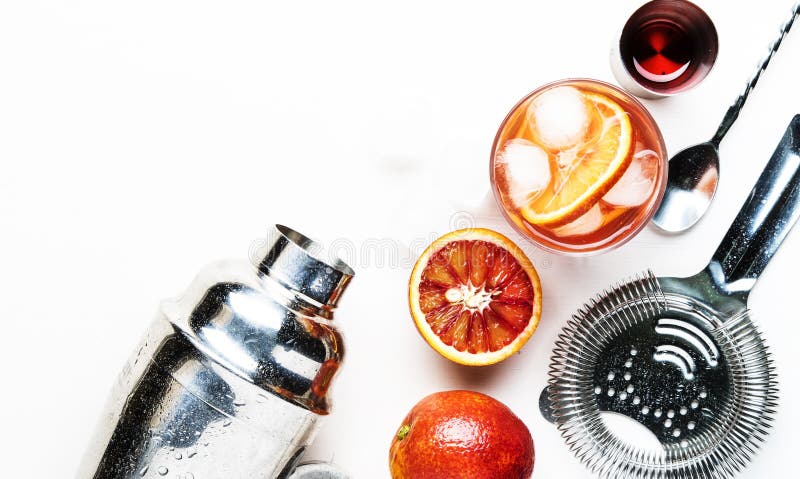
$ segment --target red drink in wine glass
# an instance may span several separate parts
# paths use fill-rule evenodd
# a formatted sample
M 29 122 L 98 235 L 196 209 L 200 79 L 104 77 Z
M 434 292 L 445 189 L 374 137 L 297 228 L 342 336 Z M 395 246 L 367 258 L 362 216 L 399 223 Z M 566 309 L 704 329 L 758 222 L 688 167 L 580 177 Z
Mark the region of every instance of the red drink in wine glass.
M 718 40 L 715 27 L 706 13 L 691 2 L 684 0 L 653 0 L 640 7 L 629 19 L 623 28 L 619 40 L 612 52 L 612 70 L 622 86 L 635 95 L 647 98 L 657 98 L 676 94 L 694 87 L 704 79 L 712 68 L 718 52 Z

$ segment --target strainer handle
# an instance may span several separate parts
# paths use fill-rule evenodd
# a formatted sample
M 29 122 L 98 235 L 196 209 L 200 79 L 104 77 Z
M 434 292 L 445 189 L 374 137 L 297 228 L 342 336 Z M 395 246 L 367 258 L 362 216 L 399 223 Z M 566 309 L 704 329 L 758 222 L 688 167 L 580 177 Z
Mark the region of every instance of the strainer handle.
M 707 270 L 719 287 L 728 294 L 741 296 L 745 298 L 800 215 L 800 114 L 794 116 L 776 149 L 750 194 L 713 256 Z

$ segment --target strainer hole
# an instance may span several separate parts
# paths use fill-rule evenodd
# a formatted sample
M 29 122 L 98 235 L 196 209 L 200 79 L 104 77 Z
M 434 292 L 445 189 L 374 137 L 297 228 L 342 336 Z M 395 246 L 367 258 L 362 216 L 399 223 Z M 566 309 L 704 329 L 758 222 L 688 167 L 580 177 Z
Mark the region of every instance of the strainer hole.
M 624 374 L 624 378 L 626 381 L 630 381 L 632 377 L 631 373 L 627 372 Z
M 696 400 L 695 400 L 691 402 L 690 407 L 693 409 L 697 409 L 699 406 L 699 402 Z
M 685 439 L 681 441 L 680 444 L 682 448 L 687 448 L 689 446 L 689 442 Z
M 626 369 L 627 368 L 631 368 L 633 363 L 632 364 L 632 360 L 628 359 L 625 364 Z
M 675 430 L 674 428 L 672 435 L 677 438 L 678 436 L 679 438 L 681 434 L 681 430 L 676 428 Z
M 667 417 L 670 418 L 674 418 L 675 414 L 675 411 L 673 410 L 669 410 L 667 413 Z
M 699 397 L 702 399 L 708 398 L 707 397 L 707 391 L 703 390 L 699 393 Z
M 680 411 L 679 411 L 681 415 L 686 415 L 688 413 L 688 409 L 685 407 L 681 407 Z
M 640 404 L 641 400 L 640 397 L 636 396 L 633 399 L 633 404 L 636 405 Z
M 664 421 L 664 427 L 668 428 L 672 426 L 672 420 L 670 419 L 668 419 Z
M 631 356 L 636 356 L 638 353 L 637 349 L 634 348 L 630 350 L 632 351 L 630 352 Z
M 599 394 L 598 395 L 602 393 L 602 388 L 600 386 L 596 386 L 594 390 L 595 394 Z
M 654 412 L 654 416 L 658 418 L 659 417 L 661 417 L 662 413 L 661 409 L 656 409 Z
M 619 396 L 620 399 L 622 400 L 626 400 L 627 398 L 627 394 L 626 392 L 622 392 Z
M 694 430 L 696 426 L 696 423 L 694 421 L 690 421 L 687 425 L 687 428 L 690 430 Z
M 641 413 L 644 415 L 645 415 L 649 414 L 650 410 L 649 407 L 645 406 L 641 409 Z
M 626 390 L 628 393 L 633 393 L 634 391 L 634 386 L 632 384 L 628 384 Z
M 615 379 L 615 373 L 613 372 L 609 372 L 607 378 L 610 382 L 611 381 Z
M 607 393 L 609 397 L 613 397 L 614 396 L 616 392 L 614 388 L 609 388 L 608 392 Z

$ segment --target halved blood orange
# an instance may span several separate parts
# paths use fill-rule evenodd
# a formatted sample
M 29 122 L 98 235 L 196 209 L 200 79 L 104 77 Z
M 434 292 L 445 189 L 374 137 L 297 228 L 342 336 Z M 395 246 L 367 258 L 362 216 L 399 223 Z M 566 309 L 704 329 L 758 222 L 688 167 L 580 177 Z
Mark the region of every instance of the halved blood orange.
M 549 185 L 530 203 L 521 209 L 521 214 L 530 224 L 552 227 L 562 226 L 576 219 L 586 212 L 617 182 L 631 162 L 632 130 L 629 116 L 616 101 L 602 94 L 583 92 L 592 122 L 589 136 L 590 140 L 583 144 L 557 154 L 553 177 Z
M 420 333 L 430 346 L 443 356 L 457 363 L 468 365 L 487 365 L 499 362 L 516 352 L 525 344 L 537 327 L 541 314 L 541 289 L 539 277 L 533 265 L 520 248 L 503 235 L 488 229 L 471 228 L 451 232 L 434 241 L 417 260 L 409 280 L 409 301 L 411 314 Z

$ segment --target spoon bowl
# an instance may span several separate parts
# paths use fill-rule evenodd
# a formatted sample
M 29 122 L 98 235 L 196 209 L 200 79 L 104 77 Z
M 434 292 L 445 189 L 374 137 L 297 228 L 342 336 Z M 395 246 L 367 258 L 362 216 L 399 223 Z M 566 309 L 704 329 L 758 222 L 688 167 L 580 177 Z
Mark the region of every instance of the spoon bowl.
M 712 140 L 686 148 L 677 153 L 669 162 L 668 174 L 666 190 L 660 206 L 653 218 L 653 222 L 664 231 L 672 233 L 678 233 L 691 227 L 705 214 L 716 192 L 719 175 L 719 153 L 717 145 Z

